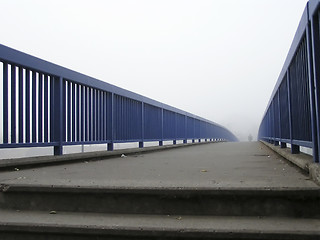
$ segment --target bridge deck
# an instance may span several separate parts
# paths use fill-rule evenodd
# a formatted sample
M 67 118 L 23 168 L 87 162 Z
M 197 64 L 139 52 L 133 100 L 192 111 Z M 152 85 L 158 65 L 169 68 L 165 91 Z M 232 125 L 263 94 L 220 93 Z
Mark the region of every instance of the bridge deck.
M 250 143 L 220 143 L 208 144 L 186 147 L 157 152 L 143 153 L 125 157 L 112 158 L 106 160 L 50 166 L 0 173 L 0 184 L 19 184 L 53 186 L 70 186 L 111 188 L 115 187 L 132 188 L 203 188 L 292 188 L 319 188 L 308 176 L 262 144 L 257 142 Z

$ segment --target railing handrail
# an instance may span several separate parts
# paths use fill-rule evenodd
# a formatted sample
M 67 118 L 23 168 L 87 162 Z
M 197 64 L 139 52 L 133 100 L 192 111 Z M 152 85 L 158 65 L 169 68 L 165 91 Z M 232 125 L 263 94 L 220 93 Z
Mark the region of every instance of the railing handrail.
M 62 77 L 69 80 L 79 84 L 109 92 L 126 97 L 168 110 L 174 112 L 194 118 L 212 124 L 219 126 L 226 129 L 225 127 L 217 123 L 193 114 L 171 106 L 152 99 L 125 89 L 116 86 L 111 84 L 89 76 L 61 66 L 44 60 L 25 53 L 11 48 L 7 46 L 0 44 L 0 60 L 9 63 L 13 63 L 16 65 L 40 71 L 49 75 L 53 75 L 58 77 Z
M 258 138 L 264 140 L 271 142 L 278 146 L 280 142 L 282 147 L 286 147 L 287 143 L 291 144 L 292 153 L 300 153 L 300 146 L 313 148 L 313 153 L 314 161 L 318 162 L 320 158 L 320 136 L 319 131 L 320 127 L 319 123 L 320 119 L 319 111 L 320 105 L 319 84 L 320 78 L 318 71 L 320 61 L 319 48 L 320 44 L 319 29 L 320 13 L 319 15 L 320 4 L 320 0 L 310 0 L 306 5 L 285 61 L 274 88 L 261 121 Z
M 288 53 L 286 57 L 285 62 L 280 72 L 279 76 L 275 85 L 273 89 L 273 91 L 270 98 L 265 111 L 262 118 L 264 118 L 265 115 L 268 108 L 269 108 L 272 101 L 281 83 L 294 56 L 296 50 L 302 38 L 305 33 L 309 18 L 309 10 L 308 12 L 309 6 L 308 8 L 309 3 L 307 3 L 303 12 L 303 14 L 299 23 L 299 25 L 296 31 L 291 45 Z
M 55 146 L 55 154 L 62 154 L 62 146 L 69 145 L 100 143 L 108 143 L 108 149 L 113 150 L 113 143 L 139 141 L 139 146 L 143 147 L 143 141 L 158 141 L 161 146 L 163 141 L 170 140 L 183 140 L 185 144 L 193 133 L 192 139 L 224 139 L 232 141 L 237 141 L 236 137 L 226 128 L 214 122 L 190 113 L 127 90 L 72 70 L 16 50 L 0 44 L 0 60 L 3 64 L 5 74 L 4 79 L 4 103 L 9 104 L 9 89 L 11 93 L 11 99 L 14 108 L 9 111 L 8 106 L 3 110 L 4 120 L 3 128 L 6 129 L 4 145 L 0 143 L 0 148 L 6 147 L 41 146 Z M 8 127 L 9 115 L 11 116 L 11 140 L 9 141 Z M 8 71 L 11 65 L 11 86 L 8 90 L 9 75 Z M 119 111 L 125 111 L 127 115 L 118 116 Z M 173 128 L 174 134 L 170 132 L 168 138 L 168 131 Z M 115 116 L 119 124 L 115 127 Z M 40 123 L 40 127 L 36 128 L 36 121 Z M 24 123 L 24 113 L 28 122 Z M 16 116 L 16 108 L 20 114 Z M 33 102 L 39 101 L 38 106 Z M 145 128 L 149 131 L 144 134 Z M 121 120 L 124 116 L 127 120 Z M 163 118 L 166 114 L 168 119 Z M 132 119 L 135 115 L 137 119 Z M 30 102 L 33 97 L 32 104 Z

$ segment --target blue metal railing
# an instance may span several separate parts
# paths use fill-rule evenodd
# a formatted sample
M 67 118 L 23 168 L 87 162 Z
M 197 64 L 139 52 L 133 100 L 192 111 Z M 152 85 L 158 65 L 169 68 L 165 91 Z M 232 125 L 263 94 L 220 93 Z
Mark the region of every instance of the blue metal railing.
M 178 140 L 182 140 L 186 144 L 188 139 L 194 141 L 198 139 L 237 141 L 236 137 L 227 129 L 215 123 L 175 108 L 112 85 L 37 58 L 7 47 L 0 44 L 0 63 L 2 67 L 3 98 L 2 127 L 2 142 L 0 142 L 0 148 L 32 147 L 53 146 L 55 155 L 62 155 L 64 145 L 98 144 L 106 143 L 108 150 L 113 150 L 113 143 L 132 142 L 139 142 L 139 146 L 143 148 L 143 143 L 149 141 L 158 141 L 161 146 L 165 140 L 173 140 L 174 144 Z
M 319 32 L 320 10 L 320 0 L 310 0 L 307 4 L 301 19 L 292 44 L 285 62 L 271 97 L 259 128 L 259 139 L 267 141 L 285 148 L 287 144 L 291 144 L 291 152 L 294 154 L 300 152 L 300 147 L 307 147 L 313 149 L 314 162 L 319 162 L 320 138 L 319 132 L 320 126 L 320 118 L 319 114 L 320 102 L 319 88 L 320 78 L 319 72 L 320 68 L 320 37 Z

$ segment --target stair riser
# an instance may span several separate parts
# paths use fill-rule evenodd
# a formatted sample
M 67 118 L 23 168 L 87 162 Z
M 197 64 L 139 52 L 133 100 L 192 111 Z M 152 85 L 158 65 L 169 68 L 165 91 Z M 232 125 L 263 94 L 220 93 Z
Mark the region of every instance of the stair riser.
M 27 192 L 5 192 L 0 194 L 0 208 L 24 210 L 59 211 L 85 212 L 108 213 L 131 214 L 152 214 L 175 215 L 205 215 L 228 216 L 270 216 L 320 218 L 320 197 L 316 196 L 303 197 L 295 195 L 278 195 L 274 194 L 265 196 L 257 194 L 251 195 L 239 193 L 235 195 L 189 195 L 169 194 L 117 193 L 89 193 Z
M 174 239 L 188 239 L 199 240 L 204 239 L 227 240 L 227 239 L 248 240 L 318 240 L 320 236 L 318 233 L 289 233 L 273 232 L 245 231 L 231 232 L 233 231 L 216 231 L 212 230 L 206 231 L 196 230 L 190 231 L 186 231 L 182 229 L 158 230 L 152 229 L 111 229 L 103 229 L 87 227 L 79 228 L 73 228 L 53 226 L 52 227 L 46 226 L 25 226 L 7 225 L 5 226 L 0 226 L 0 236 L 1 240 L 13 239 L 18 240 L 79 240 L 99 239 L 100 240 L 135 240 Z
M 0 237 L 3 240 L 13 240 L 11 239 L 20 240 L 90 240 L 94 239 L 101 240 L 156 240 L 166 239 L 170 240 L 179 239 L 187 239 L 200 240 L 204 239 L 227 240 L 227 239 L 248 240 L 318 240 L 320 236 L 312 234 L 274 233 L 246 232 L 200 232 L 202 231 L 187 232 L 177 229 L 169 232 L 165 231 L 150 231 L 140 230 L 128 231 L 124 229 L 120 229 L 116 231 L 103 231 L 88 229 L 79 229 L 74 233 L 70 233 L 70 231 L 65 232 L 65 229 L 56 229 L 52 232 L 46 228 L 38 228 L 37 231 L 28 230 L 24 232 L 23 230 L 12 231 L 1 230 Z

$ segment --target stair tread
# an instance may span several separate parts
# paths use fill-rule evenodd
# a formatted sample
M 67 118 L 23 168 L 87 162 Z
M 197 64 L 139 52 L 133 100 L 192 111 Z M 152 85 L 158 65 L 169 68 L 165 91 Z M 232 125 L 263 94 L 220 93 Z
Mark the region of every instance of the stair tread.
M 268 187 L 245 187 L 241 188 L 235 187 L 185 187 L 149 186 L 148 187 L 144 186 L 102 186 L 96 185 L 92 186 L 63 184 L 59 185 L 30 183 L 0 183 L 0 192 L 50 192 L 52 193 L 57 192 L 80 193 L 156 193 L 163 194 L 161 193 L 186 194 L 220 194 L 218 195 L 224 194 L 247 193 L 251 194 L 255 193 L 262 194 L 309 194 L 316 196 L 320 196 L 320 187 Z
M 216 216 L 180 216 L 158 215 L 145 215 L 107 214 L 85 213 L 63 212 L 55 212 L 33 211 L 24 211 L 0 209 L 0 231 L 24 231 L 31 232 L 35 231 L 44 232 L 44 231 L 53 232 L 62 231 L 68 233 L 80 233 L 85 230 L 87 234 L 93 233 L 106 234 L 121 232 L 122 234 L 132 232 L 147 234 L 151 232 L 174 233 L 182 232 L 188 234 L 188 233 L 235 234 L 251 234 L 255 235 L 268 234 L 291 234 L 320 236 L 320 219 L 302 219 L 290 218 L 268 217 L 238 217 Z

